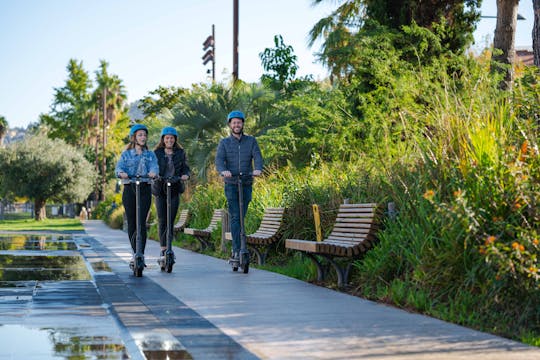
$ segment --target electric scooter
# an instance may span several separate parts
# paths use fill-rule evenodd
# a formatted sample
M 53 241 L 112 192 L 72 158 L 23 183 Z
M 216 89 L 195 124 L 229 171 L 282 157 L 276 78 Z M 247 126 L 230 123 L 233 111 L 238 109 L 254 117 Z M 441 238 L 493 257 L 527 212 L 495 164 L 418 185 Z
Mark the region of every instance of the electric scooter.
M 151 183 L 151 178 L 138 176 L 130 179 L 130 183 L 135 184 L 136 200 L 136 251 L 134 257 L 133 262 L 130 262 L 130 268 L 132 269 L 134 276 L 138 277 L 142 277 L 143 271 L 146 265 L 145 266 L 144 256 L 142 248 L 143 246 L 142 241 L 141 230 L 140 207 L 140 183 Z
M 243 197 L 242 173 L 240 173 L 237 177 L 238 194 L 240 215 L 240 243 L 241 247 L 238 259 L 234 258 L 234 257 L 229 260 L 233 271 L 237 271 L 240 267 L 243 271 L 243 273 L 249 273 L 249 262 L 250 256 L 249 251 L 247 248 L 247 244 L 245 231 L 244 220 Z
M 158 264 L 160 265 L 161 271 L 165 271 L 171 274 L 173 266 L 175 262 L 175 255 L 172 249 L 172 242 L 173 234 L 172 236 L 171 202 L 171 187 L 173 179 L 171 178 L 165 179 L 167 187 L 167 223 L 166 221 L 167 229 L 166 239 L 167 241 L 167 247 L 164 258 L 158 258 Z

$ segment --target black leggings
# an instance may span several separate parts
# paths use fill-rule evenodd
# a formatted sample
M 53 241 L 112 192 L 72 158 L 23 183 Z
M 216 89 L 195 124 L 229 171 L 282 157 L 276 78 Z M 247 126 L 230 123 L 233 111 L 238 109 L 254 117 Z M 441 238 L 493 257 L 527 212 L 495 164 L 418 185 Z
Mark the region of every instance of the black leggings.
M 167 205 L 166 196 L 156 196 L 155 201 L 158 218 L 159 234 L 159 239 L 161 247 L 167 247 Z M 171 195 L 171 218 L 169 222 L 170 230 L 172 234 L 174 223 L 178 210 L 179 206 L 179 195 Z
M 132 249 L 135 254 L 136 250 L 136 186 L 133 184 L 126 184 L 123 189 L 122 200 L 127 218 L 128 226 L 128 234 Z M 142 253 L 144 253 L 147 237 L 146 220 L 151 204 L 151 189 L 149 184 L 140 184 L 140 227 L 142 243 Z

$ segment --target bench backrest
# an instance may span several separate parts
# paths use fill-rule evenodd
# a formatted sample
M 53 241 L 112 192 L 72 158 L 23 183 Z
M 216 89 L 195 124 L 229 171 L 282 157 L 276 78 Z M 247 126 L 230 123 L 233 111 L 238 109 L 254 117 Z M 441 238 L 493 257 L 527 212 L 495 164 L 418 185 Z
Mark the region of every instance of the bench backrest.
M 183 227 L 186 225 L 189 218 L 189 210 L 187 209 L 183 209 L 185 210 L 181 210 L 177 223 L 175 225 L 176 228 Z
M 211 232 L 217 228 L 218 222 L 221 222 L 222 220 L 222 209 L 215 209 L 209 225 L 205 230 L 209 232 Z
M 261 232 L 262 231 L 275 233 L 281 228 L 285 208 L 281 207 L 271 207 L 265 209 L 262 219 L 257 232 Z
M 378 228 L 382 213 L 379 205 L 374 203 L 369 203 L 365 204 L 341 204 L 332 231 L 325 240 L 338 241 L 348 243 L 352 245 L 360 243 L 367 239 L 371 240 L 374 236 L 375 232 Z

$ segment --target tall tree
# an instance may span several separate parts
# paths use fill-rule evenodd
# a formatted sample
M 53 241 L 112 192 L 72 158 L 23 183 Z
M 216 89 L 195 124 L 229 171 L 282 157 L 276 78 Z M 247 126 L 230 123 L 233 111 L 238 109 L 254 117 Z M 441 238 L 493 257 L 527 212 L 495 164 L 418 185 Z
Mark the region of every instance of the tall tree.
M 145 116 L 153 116 L 155 117 L 161 115 L 165 112 L 170 112 L 177 103 L 179 102 L 182 95 L 187 93 L 186 89 L 174 87 L 165 87 L 161 86 L 156 89 L 148 93 L 150 94 L 142 98 L 138 106 Z
M 54 100 L 49 114 L 42 114 L 40 117 L 40 123 L 46 127 L 51 138 L 59 138 L 74 146 L 81 146 L 89 136 L 89 130 L 87 125 L 90 114 L 89 109 L 90 91 L 92 83 L 88 73 L 84 70 L 82 61 L 77 62 L 75 59 L 70 59 L 67 67 L 68 77 L 64 86 L 60 88 L 55 88 Z
M 534 64 L 538 67 L 540 67 L 540 0 L 533 0 L 534 18 L 534 24 L 532 36 L 533 38 L 533 42 Z
M 281 35 L 275 35 L 274 40 L 275 48 L 267 48 L 259 54 L 264 70 L 269 73 L 263 75 L 261 79 L 263 83 L 269 84 L 270 87 L 276 90 L 280 90 L 286 88 L 287 82 L 293 80 L 298 69 L 298 65 L 296 63 L 297 57 L 294 53 L 293 47 L 285 44 Z
M 401 32 L 404 26 L 416 25 L 427 28 L 438 36 L 441 41 L 442 48 L 449 52 L 462 53 L 473 40 L 473 32 L 480 15 L 478 9 L 482 0 L 453 0 L 449 1 L 437 0 L 430 1 L 414 0 L 397 1 L 393 0 L 341 0 L 337 9 L 328 16 L 316 23 L 309 33 L 309 43 L 311 47 L 319 39 L 324 39 L 321 47 L 320 60 L 328 66 L 334 76 L 340 76 L 352 70 L 349 65 L 351 56 L 353 56 L 355 47 L 362 46 L 361 37 L 368 36 L 373 33 L 375 28 L 379 33 L 381 28 L 373 25 L 374 22 L 386 28 L 392 32 Z M 330 0 L 313 0 L 314 5 Z
M 108 68 L 109 64 L 105 60 L 101 60 L 99 69 L 95 73 L 97 85 L 91 96 L 91 108 L 95 119 L 92 124 L 95 137 L 94 148 L 96 152 L 95 164 L 100 175 L 99 190 L 99 199 L 104 201 L 105 195 L 104 191 L 107 180 L 112 174 L 112 169 L 107 169 L 107 157 L 111 158 L 111 148 L 109 143 L 110 133 L 110 129 L 114 128 L 119 118 L 127 113 L 127 95 L 121 79 L 116 75 L 109 73 Z
M 515 35 L 517 23 L 517 19 L 519 0 L 497 0 L 497 20 L 494 38 L 494 48 L 492 70 L 500 73 L 504 73 L 504 78 L 499 85 L 503 89 L 510 89 L 512 85 L 514 75 L 513 66 L 515 59 Z
M 52 140 L 43 135 L 27 137 L 24 141 L 14 143 L 0 150 L 0 166 L 3 170 L 0 174 L 0 182 L 2 186 L 2 192 L 16 196 L 27 197 L 34 201 L 35 220 L 42 220 L 46 217 L 45 212 L 45 205 L 48 200 L 75 202 L 84 200 L 90 194 L 93 175 L 91 164 L 87 161 L 79 150 L 60 139 Z
M 8 129 L 8 123 L 5 117 L 0 115 L 0 146 L 4 145 L 3 144 L 4 139 Z

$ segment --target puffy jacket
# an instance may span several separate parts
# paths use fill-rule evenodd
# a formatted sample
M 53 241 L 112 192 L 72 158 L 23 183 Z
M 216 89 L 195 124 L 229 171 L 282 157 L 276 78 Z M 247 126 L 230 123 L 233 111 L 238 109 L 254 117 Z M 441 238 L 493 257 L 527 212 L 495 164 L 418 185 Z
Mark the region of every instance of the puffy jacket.
M 182 175 L 190 176 L 190 169 L 186 161 L 185 151 L 182 149 L 175 149 L 172 158 L 175 171 L 174 176 L 175 180 L 171 186 L 171 195 L 174 196 L 184 192 L 184 185 L 180 179 Z M 166 196 L 166 182 L 161 179 L 165 174 L 167 167 L 167 157 L 164 148 L 159 148 L 154 151 L 159 168 L 159 174 L 160 178 L 152 183 L 152 193 L 156 196 Z
M 248 175 L 252 174 L 253 170 L 263 170 L 263 160 L 261 152 L 255 137 L 247 135 L 242 135 L 239 139 L 231 135 L 228 137 L 221 140 L 218 146 L 215 162 L 216 170 L 220 173 L 226 170 L 230 171 L 234 177 L 241 173 L 244 175 Z M 225 178 L 225 182 L 234 183 L 234 179 Z

